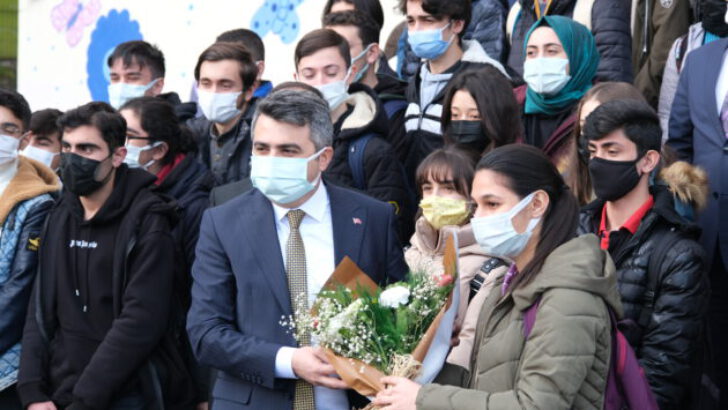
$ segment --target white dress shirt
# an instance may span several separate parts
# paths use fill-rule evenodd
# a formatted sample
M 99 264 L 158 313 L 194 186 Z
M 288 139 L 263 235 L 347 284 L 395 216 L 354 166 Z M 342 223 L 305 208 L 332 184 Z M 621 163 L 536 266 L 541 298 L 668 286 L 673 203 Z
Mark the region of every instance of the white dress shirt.
M 716 94 L 717 110 L 719 117 L 725 99 L 728 94 L 728 50 L 724 55 L 721 65 L 721 69 L 716 85 Z
M 304 245 L 306 264 L 308 301 L 310 307 L 335 268 L 333 229 L 329 196 L 323 183 L 320 183 L 312 197 L 298 208 L 304 211 L 305 215 L 302 220 L 299 229 Z M 345 391 L 314 386 L 315 401 L 317 410 L 349 410 L 348 399 Z M 287 216 L 288 212 L 292 210 L 273 204 L 276 228 L 283 259 L 286 262 L 287 243 L 290 232 L 290 228 Z M 281 378 L 297 378 L 292 368 L 292 359 L 295 348 L 289 347 L 282 347 L 277 351 L 275 367 L 275 376 Z

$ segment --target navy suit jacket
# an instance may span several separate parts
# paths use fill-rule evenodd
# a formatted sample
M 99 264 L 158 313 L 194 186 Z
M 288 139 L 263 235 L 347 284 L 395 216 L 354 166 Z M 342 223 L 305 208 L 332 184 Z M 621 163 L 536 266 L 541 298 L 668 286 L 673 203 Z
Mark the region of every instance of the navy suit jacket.
M 728 70 L 723 64 L 723 57 L 728 45 L 728 39 L 720 39 L 705 45 L 689 53 L 681 73 L 675 98 L 671 109 L 668 144 L 676 150 L 680 159 L 701 167 L 709 174 L 709 198 L 707 207 L 699 217 L 698 221 L 703 231 L 701 241 L 708 254 L 708 263 L 714 262 L 716 248 L 718 248 L 724 264 L 728 264 L 728 142 L 717 110 L 715 92 L 718 78 L 722 70 Z
M 201 364 L 219 369 L 212 393 L 213 409 L 220 410 L 246 408 L 269 409 L 292 409 L 294 381 L 275 377 L 275 360 L 278 349 L 283 346 L 296 346 L 295 340 L 279 322 L 292 313 L 286 274 L 276 229 L 272 204 L 260 191 L 254 189 L 220 206 L 207 210 L 203 216 L 193 269 L 192 303 L 188 316 L 187 329 L 194 353 Z M 382 284 L 403 279 L 407 271 L 395 226 L 396 219 L 391 206 L 355 192 L 327 184 L 326 188 L 329 195 L 332 217 L 335 263 L 339 263 L 347 255 L 377 283 Z

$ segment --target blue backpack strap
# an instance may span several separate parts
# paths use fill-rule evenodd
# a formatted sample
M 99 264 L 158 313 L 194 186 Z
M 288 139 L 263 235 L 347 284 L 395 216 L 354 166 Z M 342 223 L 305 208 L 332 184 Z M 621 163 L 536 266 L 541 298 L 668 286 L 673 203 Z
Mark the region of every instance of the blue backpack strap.
M 408 102 L 404 99 L 392 99 L 386 101 L 382 103 L 383 107 L 388 119 L 392 119 L 395 115 L 401 111 L 405 110 L 409 106 Z
M 367 133 L 354 139 L 349 145 L 348 156 L 348 161 L 350 169 L 351 169 L 355 188 L 360 190 L 365 191 L 367 187 L 364 165 L 364 156 L 366 147 L 368 143 L 375 135 L 371 133 Z

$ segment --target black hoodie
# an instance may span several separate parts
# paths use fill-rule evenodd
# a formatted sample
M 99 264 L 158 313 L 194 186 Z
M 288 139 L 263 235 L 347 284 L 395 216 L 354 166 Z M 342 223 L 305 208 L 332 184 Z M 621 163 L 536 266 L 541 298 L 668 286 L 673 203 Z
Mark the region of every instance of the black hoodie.
M 365 194 L 393 205 L 399 221 L 401 239 L 410 237 L 414 229 L 413 203 L 401 165 L 397 159 L 392 147 L 385 139 L 388 132 L 388 120 L 379 102 L 371 88 L 361 84 L 352 84 L 349 89 L 350 97 L 345 101 L 349 108 L 335 124 L 333 145 L 334 155 L 331 163 L 324 173 L 326 180 L 344 187 L 356 188 L 349 162 L 349 151 L 351 143 L 360 137 L 369 134 L 376 136 L 367 143 L 363 156 L 363 165 L 366 182 Z
M 18 389 L 23 404 L 52 400 L 58 405 L 72 409 L 105 409 L 117 397 L 135 389 L 140 389 L 138 374 L 140 367 L 147 362 L 167 331 L 173 295 L 174 242 L 170 232 L 176 218 L 175 204 L 149 191 L 156 178 L 145 171 L 132 169 L 122 165 L 116 172 L 112 194 L 93 218 L 86 220 L 78 197 L 66 191 L 49 216 L 40 251 L 39 273 L 24 331 Z

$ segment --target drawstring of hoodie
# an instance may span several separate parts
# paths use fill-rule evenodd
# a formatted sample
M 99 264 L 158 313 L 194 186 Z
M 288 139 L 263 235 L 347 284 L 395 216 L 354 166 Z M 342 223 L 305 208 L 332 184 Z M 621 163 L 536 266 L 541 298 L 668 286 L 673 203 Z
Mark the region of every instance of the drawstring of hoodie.
M 69 245 L 71 260 L 70 266 L 72 271 L 73 283 L 74 295 L 76 298 L 80 298 L 79 286 L 78 269 L 77 271 L 78 263 L 77 265 L 78 248 L 76 245 L 76 236 L 77 238 L 76 225 L 74 224 L 70 224 L 71 228 L 70 233 L 70 240 L 72 241 Z
M 90 299 L 90 283 L 89 285 L 90 280 L 89 267 L 90 255 L 93 248 L 90 247 L 86 249 L 85 277 L 85 281 L 83 295 L 82 299 L 83 303 L 82 312 L 87 313 L 88 311 L 88 307 Z M 87 243 L 90 238 L 90 231 L 87 236 L 88 237 L 84 239 Z M 89 226 L 89 232 L 91 229 Z
M 78 299 L 82 312 L 87 313 L 90 299 L 90 286 L 89 282 L 90 278 L 89 270 L 90 254 L 93 248 L 89 246 L 82 248 L 79 245 L 83 242 L 89 243 L 90 232 L 86 232 L 83 238 L 78 240 L 73 238 L 79 237 L 78 232 L 72 228 L 71 239 L 74 243 L 71 254 L 71 265 L 73 273 L 72 275 L 73 279 L 74 296 Z M 79 248 L 84 249 L 86 253 L 85 260 L 85 281 L 82 292 L 81 287 L 79 273 L 78 256 Z

